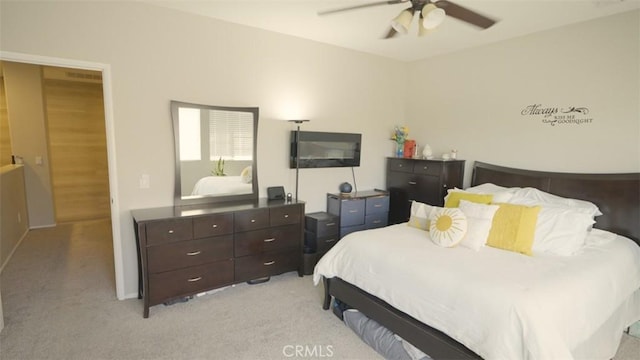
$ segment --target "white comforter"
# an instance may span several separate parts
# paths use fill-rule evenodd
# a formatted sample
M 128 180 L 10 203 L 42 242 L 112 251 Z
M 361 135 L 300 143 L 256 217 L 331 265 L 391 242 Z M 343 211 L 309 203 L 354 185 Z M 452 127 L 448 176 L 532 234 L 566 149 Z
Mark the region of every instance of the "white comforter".
M 573 359 L 572 352 L 601 328 L 612 315 L 621 308 L 625 308 L 623 321 L 628 325 L 640 317 L 640 309 L 626 309 L 634 293 L 636 301 L 630 306 L 637 307 L 640 284 L 640 248 L 630 240 L 608 232 L 594 229 L 589 236 L 586 247 L 577 255 L 565 257 L 553 256 L 528 256 L 484 246 L 479 252 L 464 247 L 444 248 L 435 245 L 429 238 L 428 232 L 399 224 L 385 228 L 352 233 L 341 240 L 316 265 L 313 281 L 318 284 L 322 277 L 338 277 L 384 300 L 396 308 L 433 327 L 446 333 L 484 358 L 491 359 Z
M 252 192 L 252 184 L 250 183 L 243 182 L 241 176 L 208 176 L 198 180 L 193 189 L 191 195 L 213 195 L 236 194 L 246 194 Z

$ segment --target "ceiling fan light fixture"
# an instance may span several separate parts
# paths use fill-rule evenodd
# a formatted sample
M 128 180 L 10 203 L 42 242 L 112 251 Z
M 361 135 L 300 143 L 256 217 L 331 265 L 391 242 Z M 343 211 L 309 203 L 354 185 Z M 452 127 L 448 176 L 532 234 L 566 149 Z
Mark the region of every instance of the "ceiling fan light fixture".
M 418 35 L 419 37 L 423 37 L 432 32 L 434 30 L 432 29 L 427 29 L 425 28 L 423 22 L 423 18 L 421 14 L 418 23 Z
M 405 34 L 407 33 L 413 18 L 413 14 L 410 8 L 404 10 L 396 17 L 392 20 L 391 25 L 393 29 L 400 33 Z
M 428 3 L 422 8 L 421 13 L 422 26 L 427 30 L 435 29 L 438 26 L 445 20 L 446 14 L 444 10 L 438 7 L 432 3 Z

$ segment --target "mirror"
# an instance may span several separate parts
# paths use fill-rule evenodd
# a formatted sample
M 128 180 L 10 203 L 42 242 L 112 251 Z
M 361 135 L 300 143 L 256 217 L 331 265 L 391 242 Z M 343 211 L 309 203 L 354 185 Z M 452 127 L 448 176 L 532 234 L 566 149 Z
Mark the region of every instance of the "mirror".
M 258 107 L 245 107 L 247 108 L 200 105 L 175 101 L 171 101 L 171 110 L 173 122 L 175 149 L 175 205 L 183 205 L 213 203 L 230 201 L 253 200 L 258 199 L 257 158 L 257 141 Z

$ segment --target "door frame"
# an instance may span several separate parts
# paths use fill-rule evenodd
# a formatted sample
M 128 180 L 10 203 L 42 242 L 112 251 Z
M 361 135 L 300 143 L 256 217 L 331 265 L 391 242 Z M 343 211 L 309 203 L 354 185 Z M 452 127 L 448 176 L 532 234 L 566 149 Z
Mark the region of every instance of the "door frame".
M 119 212 L 116 160 L 115 131 L 114 127 L 113 114 L 111 69 L 109 64 L 83 61 L 69 59 L 2 51 L 0 51 L 0 60 L 42 65 L 98 71 L 102 72 L 102 80 L 107 153 L 108 161 L 108 172 L 110 195 L 110 206 L 112 230 L 114 257 L 114 264 L 116 288 L 116 295 L 119 300 L 125 300 L 123 258 Z

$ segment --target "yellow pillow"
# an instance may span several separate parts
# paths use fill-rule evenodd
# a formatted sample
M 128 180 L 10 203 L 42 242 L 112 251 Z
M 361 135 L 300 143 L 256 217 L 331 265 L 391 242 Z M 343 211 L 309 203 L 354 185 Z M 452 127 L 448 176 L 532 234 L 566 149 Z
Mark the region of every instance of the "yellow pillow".
M 493 194 L 481 194 L 473 193 L 462 191 L 449 191 L 449 192 L 446 198 L 445 207 L 449 208 L 458 207 L 460 200 L 464 200 L 476 203 L 485 204 L 490 204 L 493 199 Z
M 488 237 L 487 244 L 489 246 L 532 256 L 532 248 L 538 215 L 541 209 L 540 206 L 532 206 L 532 207 L 521 205 L 502 203 L 499 207 L 494 216 L 491 229 Z
M 432 212 L 432 216 L 430 224 L 430 236 L 432 241 L 438 245 L 444 247 L 453 247 L 459 244 L 462 240 L 467 232 L 468 223 L 465 215 L 459 208 L 437 208 Z

